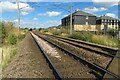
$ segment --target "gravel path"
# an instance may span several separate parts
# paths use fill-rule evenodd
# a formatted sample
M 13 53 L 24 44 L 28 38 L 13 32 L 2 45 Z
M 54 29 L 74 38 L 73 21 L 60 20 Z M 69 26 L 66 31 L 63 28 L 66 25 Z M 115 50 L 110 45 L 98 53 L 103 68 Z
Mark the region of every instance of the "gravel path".
M 91 70 L 90 68 L 89 70 L 89 68 L 78 61 L 77 61 L 71 57 L 67 55 L 62 51 L 60 50 L 56 47 L 50 44 L 42 39 L 41 39 L 34 35 L 34 36 L 39 44 L 40 45 L 49 45 L 49 47 L 47 46 L 43 46 L 46 48 L 44 49 L 46 53 L 47 51 L 47 50 L 55 48 L 54 49 L 56 50 L 50 53 L 54 54 L 54 56 L 52 56 L 48 54 L 49 57 L 52 61 L 56 67 L 60 72 L 63 76 L 65 78 L 94 78 L 96 77 L 92 74 L 90 74 Z M 56 58 L 56 54 L 57 52 L 57 56 Z M 58 56 L 59 54 L 59 58 Z
M 48 44 L 46 43 L 48 42 L 46 42 L 37 36 L 35 34 L 31 33 L 35 38 L 38 43 L 44 50 L 47 54 L 53 57 L 55 57 L 59 59 L 61 59 L 61 57 L 58 52 L 57 52 L 55 48 L 53 48 Z
M 54 75 L 53 75 L 51 70 L 46 62 L 46 61 L 36 45 L 36 44 L 33 39 L 31 35 L 30 34 L 29 32 L 23 41 L 18 52 L 14 58 L 8 66 L 8 67 L 5 68 L 5 70 L 3 70 L 3 77 L 6 78 L 54 78 Z

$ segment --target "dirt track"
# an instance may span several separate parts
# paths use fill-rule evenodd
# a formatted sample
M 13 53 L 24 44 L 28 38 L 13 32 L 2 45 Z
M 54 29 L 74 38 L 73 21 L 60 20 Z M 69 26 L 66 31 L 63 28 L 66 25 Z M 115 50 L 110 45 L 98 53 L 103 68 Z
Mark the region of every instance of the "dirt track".
M 26 37 L 23 41 L 18 51 L 18 52 L 11 62 L 5 69 L 4 71 L 3 69 L 3 78 L 54 78 L 54 74 L 53 76 L 51 69 L 49 68 L 47 63 L 46 62 L 46 61 L 41 53 L 37 47 L 30 34 L 29 32 Z

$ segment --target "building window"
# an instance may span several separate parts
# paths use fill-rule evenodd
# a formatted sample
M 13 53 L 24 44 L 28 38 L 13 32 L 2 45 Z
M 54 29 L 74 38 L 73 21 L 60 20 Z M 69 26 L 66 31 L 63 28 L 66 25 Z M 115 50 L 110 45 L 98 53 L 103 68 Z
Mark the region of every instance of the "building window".
M 86 25 L 88 25 L 88 22 L 86 22 Z
M 103 23 L 102 24 L 103 26 Z
M 111 24 L 114 25 L 114 23 Z
M 104 21 L 107 22 L 107 20 Z
M 86 16 L 86 19 L 88 19 L 88 16 Z
M 109 24 L 110 25 L 111 25 L 110 21 Z
M 104 20 L 101 21 L 104 22 Z

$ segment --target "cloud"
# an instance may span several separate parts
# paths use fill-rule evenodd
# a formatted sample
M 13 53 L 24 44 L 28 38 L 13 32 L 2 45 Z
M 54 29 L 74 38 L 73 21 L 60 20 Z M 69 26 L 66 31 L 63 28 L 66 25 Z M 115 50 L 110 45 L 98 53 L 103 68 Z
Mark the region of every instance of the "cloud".
M 115 14 L 111 13 L 107 13 L 104 15 L 109 16 L 114 18 L 118 18 Z
M 92 0 L 18 0 L 21 2 L 90 2 Z M 8 0 L 6 1 L 16 2 L 16 0 Z M 0 0 L 2 1 L 4 0 Z
M 37 20 L 36 16 L 35 18 L 34 16 L 33 20 Z
M 22 15 L 28 15 L 30 13 L 26 12 L 21 12 Z
M 18 22 L 18 19 L 16 19 L 12 21 L 17 22 Z
M 67 17 L 69 15 L 63 15 L 63 17 Z
M 50 17 L 57 16 L 61 14 L 61 12 L 51 11 L 52 12 L 49 11 L 45 13 L 41 13 L 37 15 L 42 16 L 46 16 Z
M 0 2 L 0 8 L 2 11 L 3 12 L 13 12 L 17 11 L 17 5 L 18 4 L 7 1 L 3 1 L 5 2 Z M 25 3 L 19 3 L 19 6 L 21 10 L 22 15 L 26 15 L 30 13 L 30 12 L 34 10 L 34 8 L 32 8 L 29 4 Z
M 103 11 L 107 10 L 107 8 L 101 7 L 102 8 L 90 7 L 92 8 L 88 7 L 90 8 L 86 8 L 82 11 L 90 12 L 91 13 Z
M 119 0 L 92 0 L 94 4 L 103 6 L 107 7 L 111 7 L 117 5 L 118 5 Z
M 56 26 L 60 25 L 60 21 L 52 20 L 50 20 L 42 24 L 43 27 L 47 26 L 46 27 Z M 46 25 L 47 24 L 49 25 Z
M 34 23 L 34 20 L 25 20 L 21 19 L 21 23 L 20 26 L 24 28 L 26 27 L 31 28 L 48 28 L 48 27 L 60 25 L 60 21 L 58 20 L 59 21 L 55 20 L 49 20 L 44 22 L 36 21 Z M 16 28 L 18 25 L 18 19 L 16 19 L 12 21 L 15 22 Z

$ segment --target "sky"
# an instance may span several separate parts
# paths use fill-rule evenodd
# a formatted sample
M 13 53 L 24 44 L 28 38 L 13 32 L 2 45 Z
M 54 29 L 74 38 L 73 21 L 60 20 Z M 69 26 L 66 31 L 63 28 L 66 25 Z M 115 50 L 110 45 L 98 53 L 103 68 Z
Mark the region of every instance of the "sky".
M 113 0 L 80 0 L 62 0 L 45 0 L 47 1 L 39 0 L 34 0 L 34 3 L 33 0 L 19 0 L 20 10 L 21 10 L 20 14 L 20 18 L 21 22 L 20 26 L 26 28 L 24 27 L 33 28 L 45 28 L 53 26 L 57 26 L 61 24 L 61 19 L 66 16 L 70 14 L 70 4 L 73 7 L 72 12 L 75 12 L 76 9 L 78 9 L 86 12 L 89 13 L 96 15 L 98 17 L 104 15 L 110 16 L 116 18 L 118 18 L 118 12 L 120 12 L 120 10 L 118 8 L 118 0 L 114 0 L 114 3 Z M 16 0 L 0 0 L 0 14 L 1 12 L 0 19 L 3 21 L 11 21 L 15 23 L 17 28 L 18 16 Z

